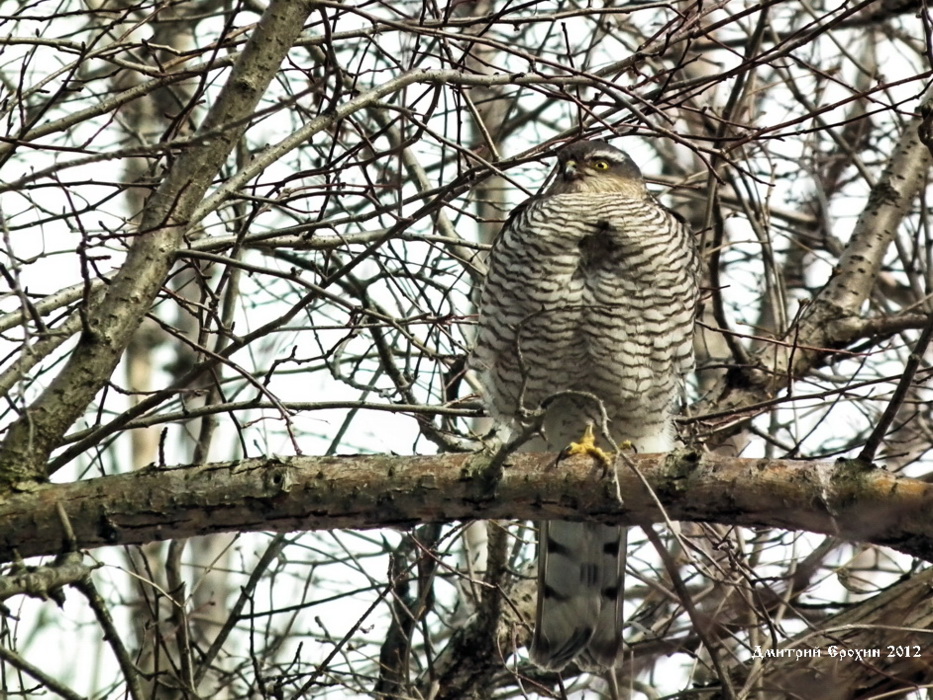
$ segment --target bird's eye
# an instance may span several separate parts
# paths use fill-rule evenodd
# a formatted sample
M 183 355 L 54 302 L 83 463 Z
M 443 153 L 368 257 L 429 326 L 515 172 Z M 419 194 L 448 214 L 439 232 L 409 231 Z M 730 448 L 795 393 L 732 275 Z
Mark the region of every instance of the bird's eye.
M 602 170 L 606 170 L 610 168 L 610 165 L 608 161 L 603 159 L 594 160 L 592 164 L 594 169 L 602 171 Z

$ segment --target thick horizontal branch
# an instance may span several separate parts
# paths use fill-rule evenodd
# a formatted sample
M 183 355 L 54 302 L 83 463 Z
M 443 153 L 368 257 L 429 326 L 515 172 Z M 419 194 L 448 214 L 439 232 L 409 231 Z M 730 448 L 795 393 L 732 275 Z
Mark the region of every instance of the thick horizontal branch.
M 61 513 L 70 521 L 78 548 L 142 543 L 228 531 L 286 531 L 343 528 L 365 528 L 484 518 L 545 519 L 590 519 L 631 524 L 662 521 L 664 516 L 630 464 L 643 474 L 670 519 L 805 530 L 884 545 L 933 561 L 933 485 L 845 462 L 731 459 L 683 452 L 670 455 L 646 455 L 616 464 L 624 503 L 617 502 L 615 486 L 586 456 L 555 463 L 554 454 L 513 454 L 499 474 L 489 455 L 293 457 L 256 459 L 203 465 L 146 470 L 65 484 L 48 484 L 0 501 L 0 560 L 61 552 L 67 539 Z

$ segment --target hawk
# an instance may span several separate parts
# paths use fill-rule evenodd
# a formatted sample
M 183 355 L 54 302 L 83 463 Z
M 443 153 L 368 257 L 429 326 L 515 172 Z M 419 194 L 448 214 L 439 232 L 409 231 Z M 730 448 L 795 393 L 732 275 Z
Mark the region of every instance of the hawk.
M 695 239 L 682 220 L 662 206 L 648 191 L 639 169 L 627 154 L 603 141 L 581 141 L 562 148 L 552 186 L 514 209 L 493 246 L 479 306 L 479 326 L 471 363 L 484 389 L 486 404 L 499 429 L 514 438 L 538 411 L 542 430 L 519 448 L 525 451 L 570 451 L 600 453 L 600 445 L 629 442 L 641 453 L 669 452 L 675 445 L 674 414 L 682 395 L 684 377 L 693 367 L 693 338 L 699 264 Z M 607 668 L 614 666 L 622 647 L 622 603 L 626 546 L 625 528 L 594 523 L 551 521 L 538 525 L 538 603 L 530 659 L 545 669 L 559 670 L 575 659 L 584 667 Z M 599 429 L 608 425 L 610 441 Z

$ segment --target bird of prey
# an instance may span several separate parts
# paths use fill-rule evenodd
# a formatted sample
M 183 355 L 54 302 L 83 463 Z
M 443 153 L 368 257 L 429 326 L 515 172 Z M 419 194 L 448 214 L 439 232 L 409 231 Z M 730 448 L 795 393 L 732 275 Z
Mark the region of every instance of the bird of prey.
M 615 443 L 630 443 L 640 453 L 667 452 L 675 446 L 674 414 L 682 397 L 684 376 L 693 368 L 693 339 L 699 265 L 695 239 L 682 220 L 662 206 L 648 191 L 639 169 L 627 154 L 603 141 L 581 141 L 562 148 L 552 186 L 515 208 L 493 245 L 479 307 L 479 325 L 471 362 L 483 388 L 489 412 L 505 435 L 514 439 L 537 411 L 543 412 L 538 435 L 518 448 L 527 451 L 599 452 Z M 575 659 L 582 668 L 610 668 L 617 662 L 622 646 L 622 602 L 626 546 L 625 528 L 595 523 L 554 521 L 538 525 L 538 603 L 530 657 L 541 668 L 559 670 Z M 608 426 L 609 440 L 600 427 Z

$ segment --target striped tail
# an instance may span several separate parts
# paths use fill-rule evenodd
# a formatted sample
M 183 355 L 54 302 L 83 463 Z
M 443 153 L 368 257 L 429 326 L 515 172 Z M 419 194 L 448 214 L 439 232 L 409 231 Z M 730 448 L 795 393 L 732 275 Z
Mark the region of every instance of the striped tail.
M 531 659 L 537 666 L 550 670 L 560 670 L 580 655 L 579 663 L 586 667 L 610 668 L 615 665 L 622 649 L 624 575 L 627 535 L 627 528 L 591 523 L 555 521 L 540 523 L 538 543 L 538 577 L 539 587 L 535 629 L 530 653 Z

